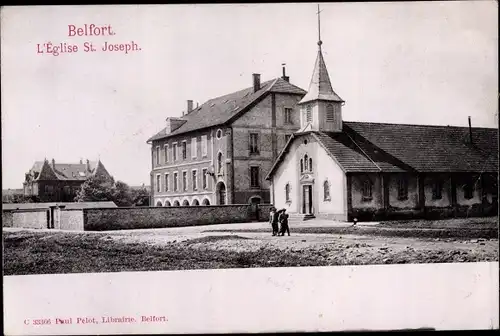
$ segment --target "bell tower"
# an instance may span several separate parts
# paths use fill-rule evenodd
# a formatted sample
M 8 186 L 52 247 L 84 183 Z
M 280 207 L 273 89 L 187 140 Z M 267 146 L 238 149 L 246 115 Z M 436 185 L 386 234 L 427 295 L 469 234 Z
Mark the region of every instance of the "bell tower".
M 327 132 L 342 132 L 342 116 L 341 109 L 345 102 L 333 91 L 326 65 L 322 53 L 322 44 L 320 32 L 320 12 L 318 3 L 318 52 L 310 84 L 309 89 L 307 93 L 298 104 L 300 108 L 301 131 L 305 131 L 309 130 Z

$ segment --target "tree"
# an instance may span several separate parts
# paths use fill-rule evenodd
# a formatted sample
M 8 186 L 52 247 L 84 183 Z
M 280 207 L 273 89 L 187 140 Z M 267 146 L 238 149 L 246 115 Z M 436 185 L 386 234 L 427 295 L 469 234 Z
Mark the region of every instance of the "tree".
M 106 180 L 93 176 L 91 176 L 83 183 L 74 200 L 77 202 L 86 202 L 109 201 L 114 201 L 115 188 L 115 184 L 113 180 Z
M 132 192 L 129 186 L 125 183 L 121 181 L 117 181 L 114 186 L 113 193 L 113 200 L 117 206 L 131 206 L 133 203 L 133 197 Z
M 150 193 L 144 185 L 141 188 L 133 190 L 132 193 L 132 201 L 135 206 L 149 206 L 149 203 Z

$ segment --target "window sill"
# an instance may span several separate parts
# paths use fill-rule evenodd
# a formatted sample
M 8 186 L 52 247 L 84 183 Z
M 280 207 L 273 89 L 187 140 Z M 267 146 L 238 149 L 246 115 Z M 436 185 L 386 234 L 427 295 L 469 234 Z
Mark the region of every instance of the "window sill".
M 293 202 L 291 200 L 286 200 L 285 204 L 289 205 Z
M 331 200 L 331 198 L 326 198 L 325 197 L 324 202 L 330 202 Z
M 258 186 L 250 186 L 250 189 L 259 189 L 262 187 Z

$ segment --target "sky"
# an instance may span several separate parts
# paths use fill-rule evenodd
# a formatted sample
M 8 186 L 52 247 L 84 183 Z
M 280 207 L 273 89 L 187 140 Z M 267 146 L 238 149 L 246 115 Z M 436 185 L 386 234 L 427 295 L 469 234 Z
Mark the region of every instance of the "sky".
M 261 73 L 262 82 L 281 76 L 283 62 L 291 82 L 307 91 L 317 52 L 318 28 L 316 4 L 246 4 L 86 6 L 1 7 L 1 116 L 2 138 L 2 188 L 22 188 L 24 175 L 36 161 L 47 159 L 62 163 L 76 163 L 81 159 L 100 160 L 114 177 L 131 185 L 149 184 L 151 156 L 147 139 L 163 128 L 167 117 L 182 115 L 188 99 L 200 104 L 209 99 L 252 86 L 252 73 Z M 498 6 L 496 1 L 446 1 L 448 2 L 342 3 L 321 4 L 321 29 L 322 49 L 334 91 L 344 99 L 343 120 L 353 121 L 466 126 L 470 115 L 474 127 L 498 127 Z M 85 25 L 112 26 L 113 36 L 69 36 L 69 24 L 79 28 Z M 133 40 L 142 50 L 133 52 L 105 52 L 100 49 L 103 44 L 131 43 Z M 78 52 L 53 55 L 44 51 L 43 43 L 77 45 Z M 91 42 L 97 52 L 84 52 L 84 42 Z

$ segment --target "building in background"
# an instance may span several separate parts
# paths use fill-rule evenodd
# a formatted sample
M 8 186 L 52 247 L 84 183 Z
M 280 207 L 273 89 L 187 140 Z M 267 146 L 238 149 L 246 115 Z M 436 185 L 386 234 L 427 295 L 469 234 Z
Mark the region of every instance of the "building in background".
M 410 125 L 361 122 L 344 122 L 342 116 L 343 100 L 333 91 L 326 65 L 322 53 L 322 40 L 318 40 L 319 49 L 308 93 L 299 103 L 301 129 L 294 133 L 266 178 L 272 183 L 272 202 L 278 208 L 286 208 L 293 218 L 322 217 L 339 220 L 368 219 L 409 216 L 492 215 L 497 213 L 498 201 L 498 130 L 491 128 L 473 128 L 469 117 L 469 127 Z
M 81 185 L 91 176 L 97 176 L 104 179 L 113 179 L 100 160 L 92 162 L 87 159 L 86 162 L 73 163 L 69 164 L 60 163 L 56 163 L 54 159 L 50 162 L 46 159 L 43 161 L 36 161 L 31 169 L 25 175 L 25 180 L 23 184 L 24 196 L 35 196 L 42 202 L 72 202 Z
M 147 141 L 151 146 L 151 205 L 160 206 L 215 205 L 258 203 L 270 203 L 270 186 L 265 177 L 279 153 L 292 133 L 298 129 L 300 124 L 297 103 L 304 97 L 305 91 L 291 83 L 283 67 L 283 76 L 261 83 L 260 74 L 253 74 L 252 87 L 209 100 L 200 106 L 193 107 L 193 101 L 189 100 L 187 104 L 187 111 L 179 118 L 167 117 L 165 127 Z

